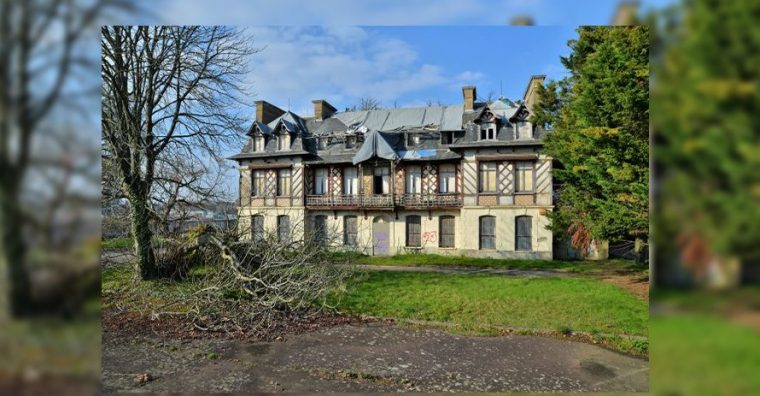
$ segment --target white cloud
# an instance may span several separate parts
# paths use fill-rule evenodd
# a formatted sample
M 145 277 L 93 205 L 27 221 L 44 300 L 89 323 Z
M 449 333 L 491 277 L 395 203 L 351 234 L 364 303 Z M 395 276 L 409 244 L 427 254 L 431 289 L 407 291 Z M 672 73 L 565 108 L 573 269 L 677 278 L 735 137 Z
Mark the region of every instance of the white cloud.
M 254 45 L 265 49 L 251 58 L 251 73 L 249 81 L 257 99 L 266 100 L 283 108 L 289 107 L 291 111 L 304 115 L 312 114 L 312 99 L 326 99 L 340 109 L 353 104 L 362 96 L 372 96 L 389 105 L 397 98 L 439 86 L 447 86 L 454 82 L 482 80 L 483 74 L 476 71 L 465 71 L 451 76 L 439 65 L 421 63 L 415 50 L 407 42 L 359 27 L 322 28 L 318 27 L 257 27 L 247 29 L 254 37 Z

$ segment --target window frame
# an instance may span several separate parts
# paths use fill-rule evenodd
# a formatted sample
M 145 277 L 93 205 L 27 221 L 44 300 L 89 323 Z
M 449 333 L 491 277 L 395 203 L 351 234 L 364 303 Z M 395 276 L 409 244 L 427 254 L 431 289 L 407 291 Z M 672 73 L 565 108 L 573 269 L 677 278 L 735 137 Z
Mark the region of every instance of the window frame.
M 279 134 L 278 137 L 278 151 L 288 151 L 290 150 L 291 142 L 291 138 L 290 133 L 286 130 L 283 129 Z
M 353 215 L 345 215 L 343 221 L 344 228 L 343 231 L 343 244 L 346 246 L 357 246 L 358 232 L 358 220 L 357 216 Z M 353 226 L 349 228 L 349 224 L 352 220 Z
M 343 170 L 343 195 L 352 196 L 358 195 L 358 168 L 354 166 L 352 167 L 345 167 Z M 349 192 L 349 185 L 354 192 Z M 354 175 L 352 176 L 349 175 L 349 170 Z
M 438 169 L 438 192 L 446 194 L 457 193 L 456 179 L 457 169 L 456 164 L 439 164 Z M 451 171 L 444 172 L 444 167 L 449 168 L 450 166 Z M 449 174 L 451 175 L 448 179 L 443 176 L 445 174 Z M 446 189 L 443 188 L 445 183 Z M 444 183 L 444 179 L 446 182 Z
M 492 215 L 484 215 L 479 217 L 479 250 L 496 250 L 496 216 Z M 488 234 L 484 233 L 484 221 L 492 219 L 493 225 L 492 230 L 492 234 Z M 488 244 L 484 243 L 487 237 L 489 242 Z M 484 246 L 489 245 L 489 248 Z
M 264 240 L 265 236 L 265 230 L 264 225 L 265 219 L 264 215 L 259 214 L 251 215 L 251 240 L 254 242 L 258 242 Z M 258 228 L 256 223 L 259 218 L 261 223 Z
M 277 234 L 278 242 L 289 242 L 290 238 L 290 215 L 277 215 Z
M 486 161 L 488 162 L 478 162 L 478 192 L 482 194 L 493 194 L 497 193 L 498 179 L 498 162 Z M 484 177 L 484 172 L 493 173 L 493 189 L 486 189 L 484 185 L 484 180 L 487 180 Z M 493 166 L 493 169 L 483 169 L 484 166 Z
M 254 169 L 252 172 L 251 195 L 255 197 L 264 197 L 266 192 L 266 171 L 261 169 Z M 260 192 L 257 186 L 257 179 L 261 180 Z M 257 174 L 262 176 L 257 178 Z
M 313 194 L 316 195 L 327 195 L 328 193 L 329 177 L 329 173 L 327 168 L 315 168 L 313 174 L 314 179 Z M 322 183 L 319 183 L 319 176 L 323 173 Z M 320 187 L 322 190 L 322 192 L 319 192 Z
M 515 217 L 515 251 L 533 251 L 533 247 L 532 242 L 533 235 L 532 231 L 533 227 L 533 217 L 528 215 L 521 215 Z M 524 229 L 521 231 L 520 226 L 521 222 L 519 221 L 522 219 L 527 219 L 528 229 L 527 235 Z M 527 241 L 528 249 L 520 248 L 521 244 L 520 243 L 521 239 L 523 241 Z
M 319 245 L 324 246 L 327 241 L 327 215 L 319 214 L 313 217 L 313 232 L 314 242 Z M 317 223 L 322 222 L 321 226 Z
M 536 161 L 517 161 L 513 163 L 514 181 L 514 192 L 517 194 L 530 194 L 535 192 L 536 166 Z M 521 177 L 521 172 L 521 171 L 530 170 L 530 177 L 531 189 L 523 189 L 524 181 L 528 178 Z M 527 164 L 531 165 L 527 167 L 520 167 L 525 165 Z
M 456 248 L 456 217 L 451 215 L 443 215 L 439 217 L 439 248 Z M 445 232 L 444 221 L 448 222 L 449 220 L 451 223 L 450 232 Z M 448 236 L 448 241 L 444 244 L 444 236 Z
M 390 168 L 387 166 L 378 166 L 373 168 L 373 188 L 372 190 L 374 195 L 386 195 L 390 194 Z M 380 183 L 380 192 L 377 192 L 376 189 L 378 180 L 378 176 Z M 378 175 L 378 170 L 384 170 L 388 172 L 381 172 L 380 171 Z
M 410 165 L 405 167 L 404 174 L 404 190 L 405 194 L 413 194 L 417 195 L 422 194 L 422 166 L 418 165 Z
M 421 237 L 421 215 L 405 215 L 406 231 L 406 242 L 405 246 L 412 248 L 422 248 Z M 416 230 L 411 229 L 416 225 Z M 416 231 L 416 236 L 414 233 Z
M 277 184 L 276 193 L 278 197 L 284 197 L 291 196 L 292 192 L 292 168 L 281 168 L 283 169 L 278 169 L 277 174 Z M 284 178 L 282 173 L 288 172 L 287 179 L 287 184 L 283 184 Z M 287 190 L 284 194 L 282 190 Z

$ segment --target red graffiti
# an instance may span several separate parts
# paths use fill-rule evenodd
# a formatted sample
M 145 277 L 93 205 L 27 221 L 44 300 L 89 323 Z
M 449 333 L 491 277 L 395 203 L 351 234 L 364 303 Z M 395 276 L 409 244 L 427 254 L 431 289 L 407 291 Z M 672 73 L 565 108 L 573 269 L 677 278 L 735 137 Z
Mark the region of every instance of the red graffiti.
M 436 242 L 437 238 L 437 232 L 435 231 L 428 231 L 430 232 L 426 232 L 422 233 L 421 237 L 423 242 L 430 242 L 428 243 Z

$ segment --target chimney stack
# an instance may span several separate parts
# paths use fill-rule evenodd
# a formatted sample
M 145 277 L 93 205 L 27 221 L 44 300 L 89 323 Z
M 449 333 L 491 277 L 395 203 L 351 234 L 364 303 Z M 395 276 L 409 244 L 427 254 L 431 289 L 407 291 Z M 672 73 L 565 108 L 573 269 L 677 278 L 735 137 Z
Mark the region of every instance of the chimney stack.
M 465 86 L 462 88 L 464 100 L 464 110 L 469 111 L 474 110 L 474 105 L 476 98 L 476 86 Z
M 525 90 L 523 97 L 523 101 L 528 110 L 532 111 L 532 107 L 538 99 L 538 87 L 543 85 L 546 75 L 533 75 L 530 79 L 529 83 Z
M 258 121 L 267 124 L 286 112 L 268 102 L 261 100 L 255 102 L 256 110 L 256 121 Z
M 337 111 L 332 105 L 325 100 L 321 99 L 311 101 L 314 103 L 314 113 L 316 120 L 320 121 L 328 117 Z

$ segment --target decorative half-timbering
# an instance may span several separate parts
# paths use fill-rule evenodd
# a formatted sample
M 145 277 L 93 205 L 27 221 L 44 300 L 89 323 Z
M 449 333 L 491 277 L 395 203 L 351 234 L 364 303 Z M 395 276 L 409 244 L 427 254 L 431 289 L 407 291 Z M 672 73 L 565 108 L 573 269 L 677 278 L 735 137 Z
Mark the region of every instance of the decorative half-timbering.
M 430 163 L 426 163 L 423 168 L 422 178 L 423 182 L 423 194 L 430 195 L 435 195 L 438 191 L 438 170 L 436 165 Z

